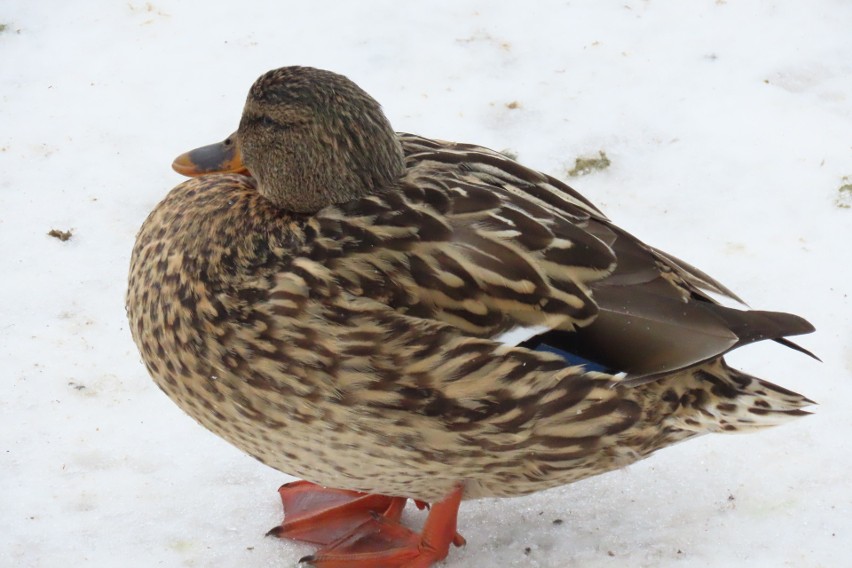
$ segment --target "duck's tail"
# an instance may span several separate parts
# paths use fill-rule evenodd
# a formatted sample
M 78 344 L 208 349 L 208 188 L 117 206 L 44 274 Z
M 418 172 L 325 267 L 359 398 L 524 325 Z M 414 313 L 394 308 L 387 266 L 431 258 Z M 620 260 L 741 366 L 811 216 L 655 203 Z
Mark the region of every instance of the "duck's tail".
M 721 357 L 711 362 L 684 372 L 690 376 L 686 381 L 682 375 L 659 381 L 655 385 L 660 389 L 657 393 L 661 399 L 677 407 L 670 416 L 668 422 L 672 427 L 697 433 L 714 432 L 744 432 L 778 425 L 798 417 L 811 414 L 803 408 L 816 403 L 802 395 L 729 367 Z

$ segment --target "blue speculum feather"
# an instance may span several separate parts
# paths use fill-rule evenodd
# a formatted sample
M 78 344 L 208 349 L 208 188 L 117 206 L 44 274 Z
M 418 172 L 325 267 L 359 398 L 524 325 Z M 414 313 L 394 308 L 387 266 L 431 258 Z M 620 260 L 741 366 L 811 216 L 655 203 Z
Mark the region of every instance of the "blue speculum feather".
M 611 373 L 614 371 L 601 364 L 578 355 L 542 342 L 535 345 L 530 345 L 534 350 L 552 353 L 562 357 L 568 364 L 573 366 L 580 365 L 584 366 L 587 371 L 594 371 Z

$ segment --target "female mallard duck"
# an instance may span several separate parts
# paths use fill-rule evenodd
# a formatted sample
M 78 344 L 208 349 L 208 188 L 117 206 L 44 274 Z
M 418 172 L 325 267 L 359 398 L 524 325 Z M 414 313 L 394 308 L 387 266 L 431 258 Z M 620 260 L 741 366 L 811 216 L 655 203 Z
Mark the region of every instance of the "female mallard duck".
M 266 464 L 307 480 L 280 488 L 287 518 L 271 533 L 324 545 L 309 561 L 320 567 L 425 567 L 447 556 L 450 543 L 464 543 L 455 529 L 461 499 L 528 494 L 622 467 L 663 447 L 703 433 L 751 430 L 804 414 L 807 398 L 727 367 L 721 355 L 744 344 L 768 338 L 797 348 L 784 337 L 813 331 L 811 324 L 791 314 L 736 310 L 716 304 L 708 293 L 736 296 L 700 270 L 643 243 L 615 225 L 574 189 L 488 149 L 395 133 L 375 100 L 343 76 L 312 68 L 288 67 L 266 73 L 251 87 L 236 137 L 178 158 L 175 168 L 182 172 L 249 171 L 204 175 L 180 184 L 155 208 L 140 230 L 132 256 L 127 305 L 133 336 L 156 383 L 197 421 Z M 406 498 L 433 505 L 421 534 L 398 523 Z

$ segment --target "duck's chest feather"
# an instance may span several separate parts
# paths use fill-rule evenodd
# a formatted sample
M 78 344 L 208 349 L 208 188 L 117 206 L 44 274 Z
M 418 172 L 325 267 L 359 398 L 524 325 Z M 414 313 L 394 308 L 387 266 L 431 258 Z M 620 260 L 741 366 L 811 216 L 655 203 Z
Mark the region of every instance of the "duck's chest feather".
M 303 243 L 303 220 L 298 216 L 283 214 L 271 207 L 255 190 L 253 179 L 240 175 L 213 175 L 187 181 L 174 189 L 152 212 L 141 228 L 132 254 L 127 303 L 131 330 L 146 365 L 157 384 L 185 410 L 202 423 L 220 433 L 234 412 L 252 414 L 252 405 L 246 401 L 240 385 L 234 383 L 237 376 L 251 382 L 256 367 L 262 367 L 264 326 L 269 327 L 254 306 L 267 300 L 275 273 L 288 263 Z M 230 423 L 232 428 L 240 429 L 238 421 Z

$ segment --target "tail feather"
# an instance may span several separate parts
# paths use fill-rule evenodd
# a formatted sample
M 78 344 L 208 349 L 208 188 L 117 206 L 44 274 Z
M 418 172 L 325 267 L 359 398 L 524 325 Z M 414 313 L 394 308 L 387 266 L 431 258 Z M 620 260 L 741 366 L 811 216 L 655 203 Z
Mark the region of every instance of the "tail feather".
M 822 362 L 822 359 L 809 350 L 803 347 L 792 341 L 782 337 L 783 338 L 775 338 L 774 341 L 780 344 L 804 354 L 812 358 L 817 361 Z
M 712 432 L 743 432 L 779 425 L 798 417 L 811 414 L 803 408 L 817 403 L 797 393 L 729 367 L 720 357 L 712 362 L 688 371 L 692 379 L 684 381 L 682 376 L 674 382 L 663 379 L 660 385 L 667 391 L 674 389 L 680 391 L 680 409 L 671 415 L 672 426 L 697 433 Z

